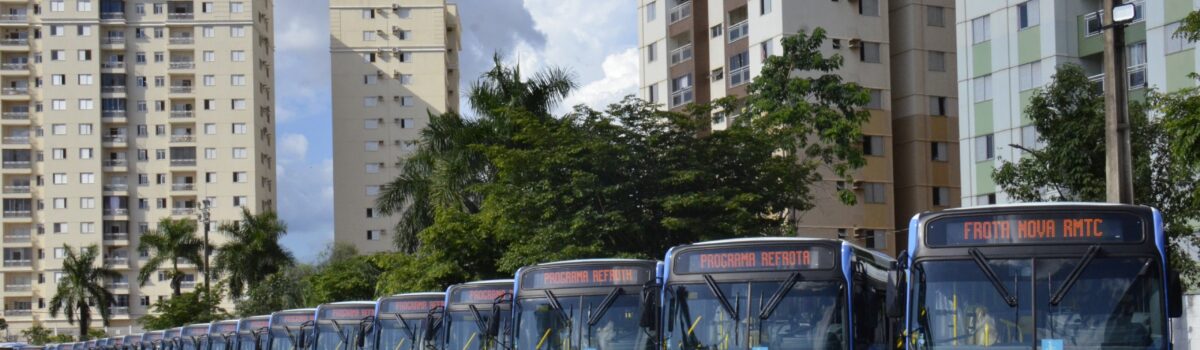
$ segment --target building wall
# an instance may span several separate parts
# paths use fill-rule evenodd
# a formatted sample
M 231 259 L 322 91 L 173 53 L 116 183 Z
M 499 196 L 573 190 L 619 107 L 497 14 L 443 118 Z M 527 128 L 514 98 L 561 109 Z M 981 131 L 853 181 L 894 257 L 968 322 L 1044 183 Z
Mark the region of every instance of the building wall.
M 55 293 L 56 273 L 62 268 L 62 247 L 98 246 L 106 263 L 122 274 L 124 281 L 106 281 L 121 301 L 114 310 L 112 333 L 127 332 L 137 318 L 149 312 L 148 305 L 171 294 L 169 283 L 153 275 L 147 285 L 139 287 L 136 276 L 144 257 L 136 250 L 140 235 L 155 227 L 160 218 L 197 218 L 202 201 L 209 200 L 212 220 L 220 223 L 239 219 L 243 206 L 255 213 L 275 209 L 275 175 L 272 1 L 268 0 L 170 1 L 140 1 L 67 0 L 60 2 L 0 1 L 0 30 L 6 34 L 0 46 L 4 92 L 0 98 L 0 132 L 3 136 L 3 250 L 4 316 L 14 334 L 36 322 L 69 333 L 73 328 L 62 316 L 50 317 L 47 305 Z M 200 282 L 203 278 L 190 262 L 182 266 Z M 213 232 L 211 241 L 219 245 L 224 236 Z
M 457 63 L 460 33 L 456 6 L 441 0 L 406 1 L 394 9 L 392 0 L 333 0 L 330 5 L 333 105 L 335 201 L 335 241 L 353 244 L 362 252 L 373 252 L 393 249 L 392 229 L 398 218 L 379 215 L 374 204 L 378 188 L 398 176 L 400 161 L 413 152 L 421 130 L 428 124 L 428 115 L 455 110 L 459 102 Z M 371 54 L 375 56 L 374 63 L 367 60 Z

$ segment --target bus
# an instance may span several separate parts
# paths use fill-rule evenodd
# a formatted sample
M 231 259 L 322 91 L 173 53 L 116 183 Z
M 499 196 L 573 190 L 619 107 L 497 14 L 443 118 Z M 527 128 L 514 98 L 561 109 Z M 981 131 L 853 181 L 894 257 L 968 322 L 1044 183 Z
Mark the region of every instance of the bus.
M 505 350 L 511 348 L 509 338 L 512 317 L 511 310 L 511 303 L 513 288 L 513 279 L 478 281 L 452 285 L 447 289 L 442 320 L 445 329 L 441 348 L 447 350 Z
M 366 336 L 366 332 L 374 320 L 376 303 L 372 301 L 350 301 L 321 304 L 317 307 L 315 313 L 315 329 L 311 341 L 307 342 L 312 350 L 349 350 L 361 348 Z
M 155 331 L 148 331 L 142 334 L 140 341 L 141 345 L 141 350 L 163 350 L 165 331 L 161 330 Z
M 306 342 L 307 333 L 312 330 L 315 308 L 303 308 L 272 312 L 268 325 L 268 334 L 267 347 L 263 350 L 297 350 L 302 348 Z
M 236 341 L 237 347 L 227 350 L 265 350 L 269 348 L 268 342 L 269 338 L 267 335 L 269 329 L 270 315 L 260 315 L 240 319 L 237 324 L 236 335 Z
M 144 350 L 140 347 L 142 334 L 132 334 L 122 337 L 120 344 L 122 344 L 116 348 L 119 350 Z
M 445 300 L 445 292 L 430 292 L 428 293 L 414 293 L 395 295 L 381 298 L 376 301 L 375 324 L 365 348 L 369 350 L 437 350 L 436 340 L 441 339 L 441 315 Z
M 97 345 L 98 347 L 98 340 L 96 339 L 90 339 L 92 340 L 87 340 L 84 344 L 84 349 L 89 350 L 98 350 Z
M 207 330 L 206 335 L 201 338 L 201 342 L 200 350 L 236 350 L 236 333 L 239 320 L 233 319 L 212 322 Z
M 182 344 L 180 335 L 182 331 L 182 327 L 177 327 L 165 330 L 163 338 L 161 342 L 160 350 L 182 350 Z
M 123 337 L 111 337 L 104 340 L 104 345 L 101 347 L 106 350 L 118 350 L 122 348 L 123 342 Z
M 888 315 L 886 306 L 889 296 L 889 277 L 896 274 L 896 261 L 884 254 L 838 240 L 778 237 L 719 240 L 672 247 L 666 255 L 661 310 L 663 349 L 753 349 L 757 350 L 818 349 L 881 349 L 893 347 L 899 328 L 899 318 Z
M 657 334 L 653 318 L 642 319 L 646 315 L 653 315 L 658 305 L 657 271 L 659 262 L 651 260 L 611 259 L 590 259 L 555 262 L 524 267 L 517 271 L 515 281 L 513 342 L 516 350 L 553 350 L 584 349 L 607 350 L 654 350 Z
M 202 342 L 208 335 L 208 330 L 212 324 L 208 323 L 204 323 L 202 324 L 191 324 L 183 327 L 180 334 L 180 338 L 178 350 L 203 350 L 201 346 Z
M 1170 349 L 1168 318 L 1182 314 L 1179 275 L 1170 269 L 1161 212 L 1149 207 L 1095 203 L 1038 203 L 965 208 L 918 214 L 910 221 L 908 250 L 899 257 L 905 274 L 907 349 L 978 349 L 982 348 L 1019 349 Z

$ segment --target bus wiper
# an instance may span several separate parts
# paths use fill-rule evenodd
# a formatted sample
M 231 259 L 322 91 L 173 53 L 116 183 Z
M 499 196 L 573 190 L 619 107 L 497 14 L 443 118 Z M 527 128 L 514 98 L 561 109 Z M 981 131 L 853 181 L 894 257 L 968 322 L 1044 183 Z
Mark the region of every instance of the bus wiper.
M 547 289 L 543 291 L 547 298 L 552 309 L 558 312 L 558 313 L 567 324 L 570 329 L 571 318 L 566 312 L 557 298 L 551 291 Z
M 722 307 L 730 316 L 733 319 L 737 319 L 738 317 L 734 308 L 726 298 L 710 274 L 704 274 L 703 277 L 706 284 L 715 297 L 719 300 Z
M 400 313 L 394 314 L 394 318 L 401 324 L 403 329 L 408 333 L 411 339 L 415 340 L 416 336 L 415 331 L 411 329 L 406 320 Z
M 1051 306 L 1057 306 L 1062 300 L 1073 285 L 1079 278 L 1081 274 L 1099 252 L 1101 248 L 1097 245 L 1092 245 L 1081 259 L 1077 265 L 1068 276 L 1067 278 L 1050 299 L 1049 302 Z
M 986 257 L 976 248 L 971 248 L 969 252 L 977 266 L 981 269 L 1005 302 L 1011 307 L 1016 307 L 1018 304 L 1016 297 L 1011 295 L 1003 285 L 993 269 L 988 265 Z
M 762 310 L 759 315 L 759 318 L 765 320 L 771 316 L 782 300 L 798 281 L 800 276 L 799 273 L 793 272 L 775 292 L 769 300 L 767 305 Z
M 623 293 L 623 288 L 617 287 L 609 292 L 598 307 L 592 314 L 588 321 L 589 328 L 599 322 L 602 317 L 608 310 L 615 301 L 616 297 Z
M 334 326 L 337 334 L 343 343 L 348 342 L 346 341 L 347 337 L 343 332 L 343 329 L 339 322 L 336 321 L 338 320 L 330 320 L 330 321 Z

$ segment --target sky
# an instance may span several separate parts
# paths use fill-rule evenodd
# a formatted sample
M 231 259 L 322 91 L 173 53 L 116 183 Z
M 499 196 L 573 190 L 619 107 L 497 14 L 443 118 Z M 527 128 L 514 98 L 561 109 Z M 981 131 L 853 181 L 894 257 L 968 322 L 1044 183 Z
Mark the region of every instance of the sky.
M 530 72 L 546 67 L 559 67 L 572 71 L 580 87 L 563 105 L 584 104 L 599 108 L 636 92 L 638 71 L 636 5 L 632 0 L 449 0 L 458 4 L 463 37 L 460 55 L 461 89 L 465 92 L 470 83 L 492 66 L 492 56 L 497 53 L 509 64 L 520 62 L 523 71 Z M 329 47 L 328 0 L 284 0 L 275 2 L 277 121 L 277 174 L 279 213 L 290 229 L 282 242 L 300 261 L 313 262 L 333 239 L 333 177 Z

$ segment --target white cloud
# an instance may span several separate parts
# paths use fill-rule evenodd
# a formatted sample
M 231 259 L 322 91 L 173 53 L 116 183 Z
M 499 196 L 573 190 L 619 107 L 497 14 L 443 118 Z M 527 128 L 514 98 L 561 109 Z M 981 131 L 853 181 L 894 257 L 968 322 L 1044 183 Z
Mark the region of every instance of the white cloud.
M 634 48 L 629 48 L 624 51 L 607 56 L 602 65 L 604 77 L 600 79 L 584 85 L 574 94 L 567 99 L 563 105 L 565 109 L 578 104 L 584 104 L 595 109 L 602 110 L 609 104 L 619 101 L 628 95 L 636 93 L 638 84 L 638 50 Z
M 280 161 L 277 166 L 278 190 L 280 194 L 279 212 L 283 220 L 288 224 L 289 232 L 282 240 L 283 245 L 293 252 L 300 261 L 315 261 L 319 253 L 333 238 L 333 159 L 325 159 L 315 163 L 288 161 Z
M 279 137 L 278 142 L 278 150 L 277 148 L 278 157 L 281 161 L 286 160 L 298 160 L 303 161 L 307 155 L 308 149 L 308 140 L 306 136 L 301 134 L 287 133 Z

